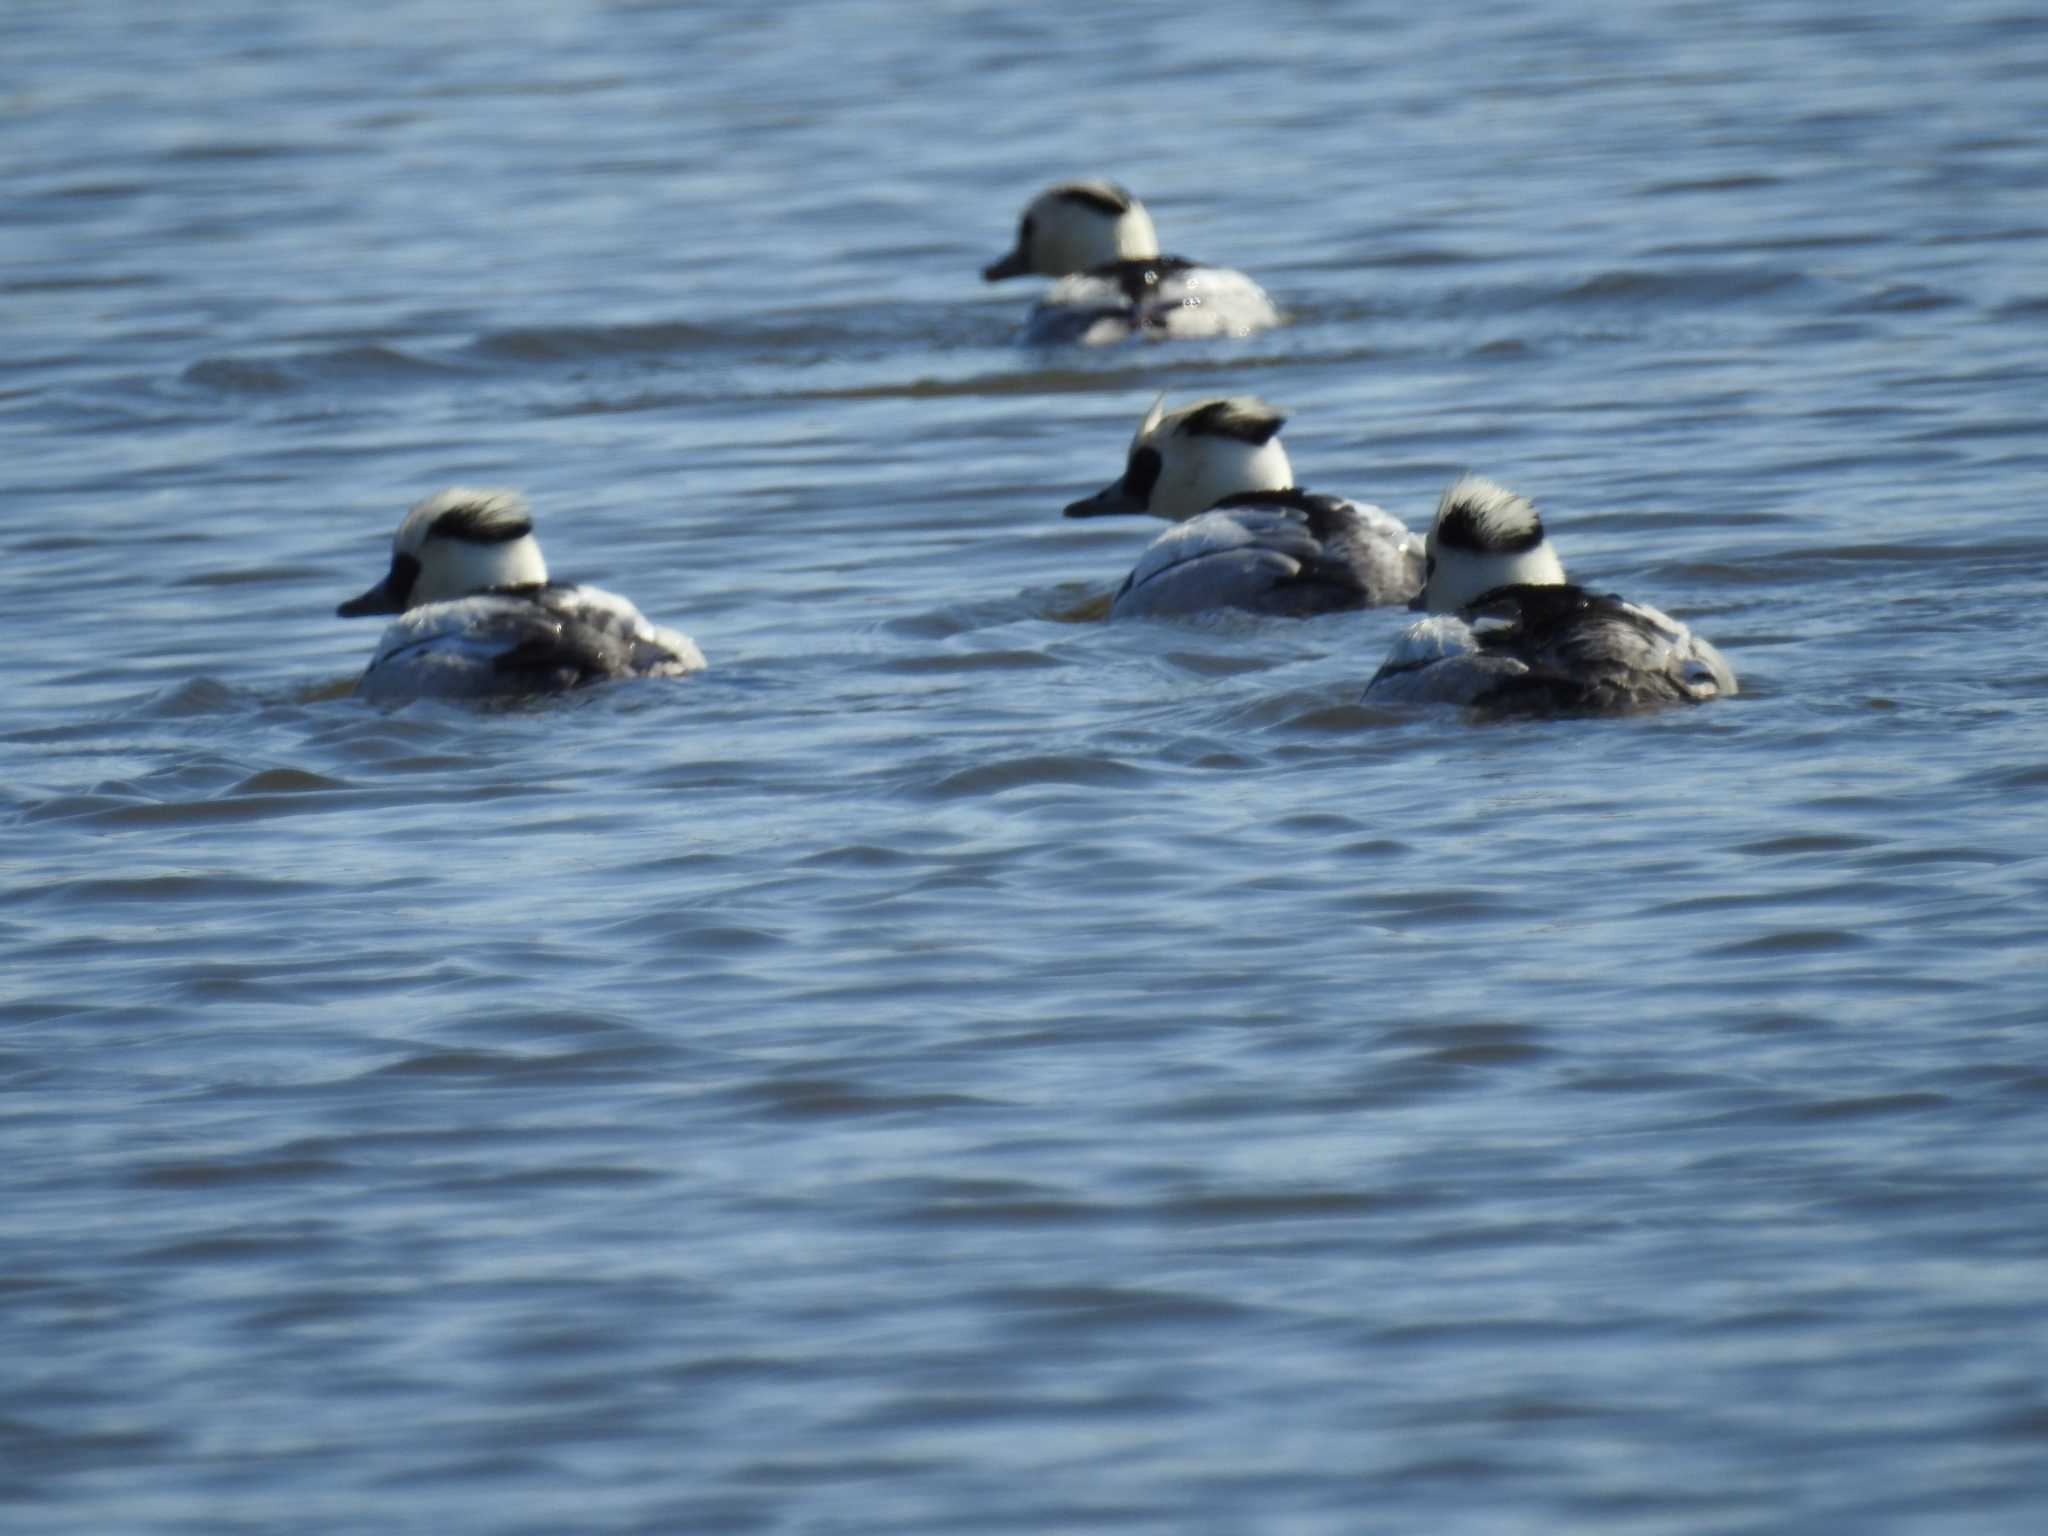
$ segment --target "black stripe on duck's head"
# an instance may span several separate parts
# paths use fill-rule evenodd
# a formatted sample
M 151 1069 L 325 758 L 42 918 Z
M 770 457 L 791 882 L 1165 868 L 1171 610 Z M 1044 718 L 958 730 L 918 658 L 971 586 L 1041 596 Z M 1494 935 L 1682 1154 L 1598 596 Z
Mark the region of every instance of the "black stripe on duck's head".
M 1544 541 L 1545 533 L 1535 506 L 1526 498 L 1485 477 L 1470 473 L 1460 476 L 1441 496 L 1431 536 L 1438 546 L 1479 554 L 1512 554 L 1533 549 Z
M 1135 196 L 1119 184 L 1105 179 L 1084 179 L 1057 184 L 1044 195 L 1113 217 L 1120 217 L 1135 209 L 1142 210 L 1142 205 Z
M 456 486 L 435 493 L 410 507 L 393 537 L 390 567 L 381 582 L 336 609 L 341 617 L 397 612 L 486 591 L 546 584 L 547 571 L 532 531 L 532 519 L 525 500 L 516 491 Z
M 1098 178 L 1060 182 L 1036 196 L 1021 216 L 1015 248 L 983 270 L 984 280 L 993 281 L 1029 274 L 1059 277 L 1122 260 L 1152 259 L 1160 255 L 1157 238 L 1149 213 L 1138 199 L 1116 183 Z
M 1172 430 L 1186 436 L 1210 436 L 1230 438 L 1257 448 L 1275 439 L 1286 419 L 1284 415 L 1254 396 L 1233 396 L 1202 401 L 1175 413 L 1178 419 Z
M 419 539 L 450 539 L 479 544 L 507 543 L 532 534 L 532 518 L 524 499 L 513 491 L 475 491 L 459 487 L 443 491 L 421 503 L 406 520 L 407 525 L 417 525 Z

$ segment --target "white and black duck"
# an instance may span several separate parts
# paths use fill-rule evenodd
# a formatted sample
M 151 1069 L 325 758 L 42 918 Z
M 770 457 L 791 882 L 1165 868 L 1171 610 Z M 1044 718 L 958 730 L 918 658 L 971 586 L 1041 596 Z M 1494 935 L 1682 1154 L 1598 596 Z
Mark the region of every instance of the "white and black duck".
M 1252 396 L 1203 400 L 1168 413 L 1157 399 L 1144 418 L 1130 446 L 1123 475 L 1099 492 L 1065 507 L 1066 517 L 1147 513 L 1175 524 L 1150 545 L 1113 599 L 1110 618 L 1177 617 L 1224 609 L 1291 616 L 1408 602 L 1422 586 L 1423 541 L 1380 507 L 1299 489 L 1279 434 L 1285 417 Z
M 1543 715 L 1622 713 L 1736 694 L 1736 677 L 1715 647 L 1655 607 L 1570 584 L 1531 502 L 1486 478 L 1467 474 L 1445 490 L 1426 542 L 1426 578 L 1415 605 L 1431 612 L 1405 629 L 1364 692 L 1367 702 L 1466 704 L 1490 713 Z
M 524 500 L 514 491 L 451 487 L 421 501 L 408 510 L 393 538 L 390 568 L 379 583 L 336 609 L 340 617 L 395 613 L 356 691 L 375 702 L 398 702 L 421 697 L 485 699 L 561 691 L 610 678 L 681 675 L 704 667 L 704 656 L 685 634 L 649 622 L 629 600 L 602 589 L 550 581 Z
M 1160 254 L 1153 223 L 1143 204 L 1124 188 L 1102 179 L 1058 183 L 1036 197 L 1021 216 L 1016 248 L 983 270 L 987 282 L 1032 274 L 1058 278 L 1028 318 L 1023 339 L 1033 344 L 1108 343 L 1135 336 L 1151 339 L 1243 336 L 1281 323 L 1279 314 L 1263 290 L 1242 272 Z

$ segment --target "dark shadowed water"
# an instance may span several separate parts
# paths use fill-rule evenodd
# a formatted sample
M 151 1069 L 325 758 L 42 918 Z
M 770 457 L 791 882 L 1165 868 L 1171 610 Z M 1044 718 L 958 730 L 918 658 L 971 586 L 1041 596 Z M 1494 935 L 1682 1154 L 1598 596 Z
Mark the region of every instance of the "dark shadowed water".
M 0 565 L 11 679 L 0 727 L 0 1523 L 18 1532 L 1137 1532 L 2010 1533 L 2048 1528 L 2048 641 L 2048 25 L 2022 3 L 1114 6 L 603 4 L 11 4 L 1 11 Z M 1056 515 L 1112 475 L 1149 399 L 1245 390 L 1282 404 L 1302 480 L 1425 519 L 1442 484 L 1469 466 L 1534 494 L 1574 575 L 1671 608 L 1718 641 L 1745 682 L 1740 700 L 1646 719 L 1491 726 L 1356 702 L 1403 614 L 1114 626 L 1090 622 L 1154 528 Z M 347 696 L 376 633 L 331 611 L 378 575 L 404 504 L 451 481 L 523 487 L 557 573 L 608 584 L 697 637 L 713 670 L 514 710 L 371 709 Z M 1033 288 L 979 283 L 1033 190 L 1067 174 L 1114 174 L 1148 199 L 1168 249 L 1254 272 L 1293 321 L 1253 340 L 1060 354 L 1011 343 Z

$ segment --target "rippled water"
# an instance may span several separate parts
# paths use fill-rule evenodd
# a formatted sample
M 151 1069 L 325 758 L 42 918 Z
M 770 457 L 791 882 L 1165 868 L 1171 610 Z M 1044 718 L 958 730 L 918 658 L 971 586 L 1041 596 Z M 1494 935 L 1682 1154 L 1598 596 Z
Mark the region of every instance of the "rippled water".
M 141 7 L 19 2 L 0 16 L 12 196 L 0 233 L 0 575 L 12 636 L 1 907 L 0 1500 L 9 1530 L 2016 1532 L 2048 1520 L 2048 986 L 2043 980 L 2048 272 L 2048 29 L 2023 6 L 1561 5 L 1030 8 L 574 4 Z M 1091 621 L 1153 530 L 1056 516 L 1117 471 L 1132 425 L 1158 391 L 1253 390 L 1283 405 L 1303 482 L 1424 517 L 1451 473 L 1472 466 L 1535 494 L 1574 574 L 1679 612 L 1725 649 L 1744 697 L 1649 719 L 1488 726 L 1356 702 L 1402 614 L 1115 627 Z M 377 575 L 402 506 L 451 480 L 523 486 L 557 572 L 614 586 L 700 641 L 711 672 L 511 710 L 366 709 L 347 693 L 376 636 L 331 610 Z M 1250 341 L 1034 354 L 1011 343 L 1032 289 L 979 284 L 1030 192 L 1064 174 L 1115 174 L 1147 197 L 1169 249 L 1252 271 L 1293 319 Z

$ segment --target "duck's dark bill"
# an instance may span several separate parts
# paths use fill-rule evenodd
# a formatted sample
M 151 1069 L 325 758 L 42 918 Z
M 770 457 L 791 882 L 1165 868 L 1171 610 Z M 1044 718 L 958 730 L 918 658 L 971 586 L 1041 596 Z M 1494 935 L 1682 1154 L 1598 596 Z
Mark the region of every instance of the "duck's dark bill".
M 986 281 L 993 282 L 1028 274 L 1029 269 L 1026 254 L 1020 249 L 1011 252 L 983 269 L 982 275 Z
M 1092 496 L 1075 501 L 1064 508 L 1065 517 L 1075 518 L 1122 514 L 1143 514 L 1148 509 L 1124 489 L 1124 483 L 1120 480 Z
M 337 616 L 348 617 L 395 613 L 402 611 L 402 605 L 393 598 L 388 578 L 353 599 L 341 603 L 336 610 Z

